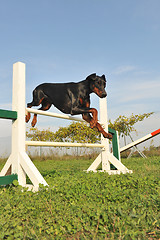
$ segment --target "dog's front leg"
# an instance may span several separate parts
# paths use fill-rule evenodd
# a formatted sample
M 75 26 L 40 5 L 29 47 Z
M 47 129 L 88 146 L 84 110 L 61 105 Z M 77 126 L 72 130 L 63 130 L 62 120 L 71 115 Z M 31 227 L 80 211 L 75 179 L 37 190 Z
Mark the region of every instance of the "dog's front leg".
M 87 112 L 87 114 L 91 113 L 92 115 L 92 116 L 89 123 L 90 123 L 90 127 L 93 128 L 95 127 L 98 120 L 98 113 L 96 109 L 94 108 L 87 108 L 89 109 L 85 108 L 80 108 L 74 107 L 76 108 L 72 108 L 71 115 L 86 114 Z
M 105 132 L 105 131 L 99 123 L 97 122 L 95 126 L 96 129 L 97 127 L 97 130 L 101 133 L 103 133 L 101 134 L 105 137 L 104 138 L 112 139 L 113 138 L 112 134 Z M 85 113 L 87 114 L 82 114 L 83 119 L 89 123 L 91 123 L 92 119 L 92 118 L 89 113 Z
M 112 139 L 113 138 L 112 134 L 106 132 L 98 122 L 97 121 L 96 128 L 97 128 L 99 132 L 101 132 L 104 138 Z
M 91 108 L 89 111 L 91 114 L 92 112 L 92 119 L 90 121 L 90 127 L 93 128 L 96 126 L 98 119 L 98 112 L 95 108 Z

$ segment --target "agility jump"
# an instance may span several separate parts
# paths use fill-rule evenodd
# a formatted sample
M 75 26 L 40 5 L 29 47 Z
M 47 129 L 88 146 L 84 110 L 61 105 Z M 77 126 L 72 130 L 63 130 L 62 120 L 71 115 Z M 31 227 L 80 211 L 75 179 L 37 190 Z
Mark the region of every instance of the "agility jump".
M 41 145 L 42 146 L 65 146 L 76 147 L 74 146 L 83 147 L 97 147 L 101 148 L 101 152 L 95 160 L 87 170 L 87 172 L 92 171 L 96 172 L 100 164 L 102 164 L 102 170 L 100 170 L 109 174 L 132 173 L 132 171 L 127 169 L 113 154 L 109 152 L 109 141 L 103 135 L 101 138 L 101 144 L 97 144 L 73 143 L 50 143 L 42 142 L 26 141 L 26 130 L 25 115 L 28 115 L 28 112 L 36 114 L 42 114 L 47 116 L 58 117 L 66 119 L 79 121 L 81 119 L 60 114 L 59 116 L 53 113 L 38 110 L 34 110 L 30 108 L 25 108 L 26 105 L 25 100 L 25 63 L 18 62 L 13 65 L 13 82 L 12 105 L 12 111 L 16 112 L 17 118 L 12 120 L 12 143 L 11 154 L 3 168 L 1 172 L 0 171 L 0 176 L 5 176 L 10 168 L 12 174 L 17 174 L 19 184 L 35 191 L 39 190 L 39 184 L 48 185 L 47 183 L 30 159 L 26 152 L 26 145 L 30 146 L 32 145 L 37 146 Z M 100 101 L 100 122 L 103 127 L 105 132 L 108 132 L 107 109 L 107 105 L 106 98 L 102 98 Z M 26 184 L 26 176 L 27 174 L 33 185 Z M 117 170 L 111 170 L 110 164 L 114 165 Z

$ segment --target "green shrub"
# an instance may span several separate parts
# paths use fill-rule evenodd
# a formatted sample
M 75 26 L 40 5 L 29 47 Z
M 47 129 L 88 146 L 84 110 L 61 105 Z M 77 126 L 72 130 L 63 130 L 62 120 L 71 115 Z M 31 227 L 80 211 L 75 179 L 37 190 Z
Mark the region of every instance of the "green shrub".
M 117 175 L 110 176 L 105 173 L 87 173 L 83 171 L 89 166 L 93 159 L 76 159 L 33 161 L 49 184 L 49 187 L 41 187 L 40 191 L 35 193 L 26 190 L 17 185 L 0 188 L 0 239 L 97 239 L 160 239 L 160 171 L 160 157 L 147 158 L 149 159 L 138 158 L 124 159 L 123 162 L 128 168 L 133 170 L 133 174 Z

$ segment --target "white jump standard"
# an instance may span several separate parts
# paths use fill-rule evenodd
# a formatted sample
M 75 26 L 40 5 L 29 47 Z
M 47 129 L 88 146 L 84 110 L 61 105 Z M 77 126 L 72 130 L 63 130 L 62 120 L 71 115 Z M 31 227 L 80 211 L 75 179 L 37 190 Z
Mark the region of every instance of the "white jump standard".
M 96 172 L 100 164 L 102 164 L 102 171 L 110 174 L 131 173 L 133 172 L 127 169 L 113 154 L 109 152 L 109 140 L 101 136 L 101 144 L 70 143 L 58 142 L 44 142 L 30 141 L 26 141 L 26 132 L 25 113 L 27 112 L 39 114 L 54 117 L 62 118 L 70 120 L 80 121 L 84 121 L 84 120 L 63 114 L 58 114 L 36 110 L 29 108 L 26 109 L 25 96 L 25 64 L 20 62 L 13 64 L 13 87 L 12 106 L 12 110 L 17 112 L 18 117 L 12 123 L 12 145 L 11 154 L 5 165 L 0 173 L 0 176 L 5 176 L 9 168 L 11 167 L 11 172 L 18 175 L 18 181 L 20 185 L 24 186 L 37 191 L 39 187 L 39 184 L 48 185 L 33 163 L 29 157 L 26 152 L 26 145 L 31 146 L 48 146 L 79 147 L 89 147 L 94 148 L 98 147 L 102 149 L 101 152 L 95 160 L 87 170 L 87 172 L 92 171 Z M 105 98 L 100 99 L 100 121 L 106 131 L 108 132 L 107 107 L 106 97 Z M 27 174 L 33 185 L 26 185 L 26 176 Z M 117 170 L 110 170 L 110 164 L 114 165 Z
M 25 64 L 20 62 L 13 64 L 13 79 L 12 102 L 12 110 L 17 112 L 18 116 L 18 118 L 12 122 L 12 139 L 11 154 L 5 165 L 0 173 L 0 176 L 5 176 L 9 168 L 11 167 L 11 173 L 13 174 L 17 174 L 18 176 L 18 183 L 24 187 L 27 187 L 33 190 L 37 191 L 39 187 L 39 184 L 47 185 L 47 183 L 37 169 L 28 156 L 25 149 L 26 130 L 25 115 Z M 27 185 L 26 182 L 26 174 L 27 174 L 31 181 L 33 185 Z

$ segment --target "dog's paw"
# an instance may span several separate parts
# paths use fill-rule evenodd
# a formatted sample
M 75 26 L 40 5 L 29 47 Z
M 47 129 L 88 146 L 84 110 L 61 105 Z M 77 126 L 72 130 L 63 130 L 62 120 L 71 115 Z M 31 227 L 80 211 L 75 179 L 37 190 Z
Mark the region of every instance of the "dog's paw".
M 30 119 L 30 114 L 28 114 L 25 116 L 25 120 L 27 124 L 28 123 Z
M 111 140 L 113 137 L 113 135 L 109 133 L 104 132 L 103 134 L 104 138 L 107 138 Z
M 36 124 L 36 122 L 32 121 L 31 125 L 33 128 Z

